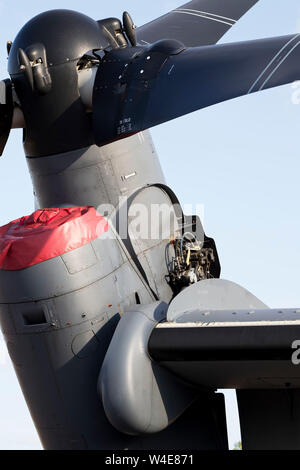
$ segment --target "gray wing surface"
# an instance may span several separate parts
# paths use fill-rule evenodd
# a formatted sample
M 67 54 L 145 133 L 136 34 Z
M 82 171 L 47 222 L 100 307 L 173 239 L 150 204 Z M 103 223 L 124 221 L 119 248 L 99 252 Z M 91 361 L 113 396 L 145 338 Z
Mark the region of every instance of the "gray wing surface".
M 257 389 L 284 388 L 287 382 L 296 387 L 300 387 L 300 371 L 294 364 L 292 359 L 300 339 L 300 309 L 271 309 L 244 288 L 232 282 L 219 279 L 212 279 L 195 284 L 185 290 L 175 298 L 168 308 L 167 321 L 159 323 L 153 330 L 148 345 L 150 355 L 154 361 L 186 381 L 198 385 L 216 388 Z
M 184 380 L 195 385 L 215 388 L 258 389 L 285 388 L 287 382 L 294 388 L 300 388 L 300 371 L 292 361 L 293 354 L 296 354 L 295 346 L 299 348 L 300 328 L 300 309 L 276 310 L 269 310 L 241 311 L 220 311 L 210 312 L 211 320 L 204 320 L 206 312 L 200 311 L 187 312 L 185 320 L 170 323 L 166 322 L 158 325 L 153 331 L 149 341 L 148 347 L 151 358 L 157 363 Z

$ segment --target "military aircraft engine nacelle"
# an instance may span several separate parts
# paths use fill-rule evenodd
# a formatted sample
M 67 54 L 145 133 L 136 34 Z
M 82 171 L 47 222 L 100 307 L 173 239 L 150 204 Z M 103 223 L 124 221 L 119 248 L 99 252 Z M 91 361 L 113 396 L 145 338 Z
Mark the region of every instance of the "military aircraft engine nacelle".
M 94 420 L 94 410 L 99 408 L 96 386 L 99 369 L 119 318 L 118 296 L 114 290 L 116 274 L 111 266 L 122 264 L 122 256 L 106 220 L 91 207 L 70 207 L 71 208 L 37 210 L 33 215 L 14 221 L 0 229 L 0 322 L 12 361 L 25 397 L 45 448 L 85 448 L 81 435 L 70 430 L 72 426 L 66 417 L 69 405 L 75 401 L 77 410 L 84 400 L 87 420 Z M 124 263 L 117 275 L 121 275 L 122 269 L 126 271 L 126 278 L 130 279 L 130 271 Z M 73 390 L 74 381 L 85 386 Z

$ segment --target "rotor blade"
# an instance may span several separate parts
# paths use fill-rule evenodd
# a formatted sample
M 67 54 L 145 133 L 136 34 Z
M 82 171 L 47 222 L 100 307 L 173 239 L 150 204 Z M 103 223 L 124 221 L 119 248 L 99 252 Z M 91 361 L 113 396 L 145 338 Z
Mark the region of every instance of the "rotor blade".
M 2 155 L 8 139 L 12 125 L 13 115 L 13 107 L 12 90 L 12 86 L 11 82 L 8 78 L 7 80 L 0 81 L 0 155 Z
M 138 42 L 142 45 L 149 44 L 162 39 L 174 39 L 180 41 L 187 47 L 216 44 L 223 35 L 253 6 L 259 1 L 257 0 L 193 0 L 157 19 L 137 29 L 137 36 Z
M 154 45 L 125 64 L 120 58 L 110 56 L 99 68 L 95 83 L 94 102 L 94 117 L 96 141 L 98 145 L 116 140 L 203 108 L 250 93 L 285 84 L 300 79 L 300 34 L 296 35 L 238 43 L 192 48 L 179 52 L 178 43 L 173 42 L 173 53 L 171 50 L 171 43 L 163 41 Z M 166 45 L 170 46 L 168 52 Z

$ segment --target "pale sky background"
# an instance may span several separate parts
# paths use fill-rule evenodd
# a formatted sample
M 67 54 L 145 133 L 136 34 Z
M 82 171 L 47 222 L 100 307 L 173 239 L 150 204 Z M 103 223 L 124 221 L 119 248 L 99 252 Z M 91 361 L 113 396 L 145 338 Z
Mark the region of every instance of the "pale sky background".
M 153 129 L 152 133 L 168 183 L 174 190 L 183 204 L 203 204 L 205 209 L 204 223 L 207 234 L 215 238 L 222 266 L 222 277 L 240 283 L 271 307 L 300 307 L 300 249 L 299 185 L 300 165 L 299 152 L 300 118 L 300 105 L 293 104 L 300 96 L 300 86 L 295 88 L 288 86 L 241 98 L 197 112 Z M 0 16 L 2 20 L 0 32 L 0 79 L 6 78 L 6 40 L 12 40 L 26 21 L 42 11 L 57 8 L 66 8 L 80 11 L 96 19 L 114 16 L 121 17 L 124 9 L 131 13 L 138 26 L 182 4 L 185 0 L 143 2 L 135 0 L 112 0 L 108 2 L 89 0 L 44 0 L 10 1 L 0 0 Z M 0 334 L 0 449 L 40 449 L 41 447 Z M 33 211 L 32 189 L 22 148 L 21 131 L 13 131 L 4 155 L 0 160 L 0 225 Z M 222 43 L 290 34 L 300 32 L 300 0 L 262 0 L 223 38 Z M 234 394 L 227 392 L 229 434 L 231 446 L 240 439 Z

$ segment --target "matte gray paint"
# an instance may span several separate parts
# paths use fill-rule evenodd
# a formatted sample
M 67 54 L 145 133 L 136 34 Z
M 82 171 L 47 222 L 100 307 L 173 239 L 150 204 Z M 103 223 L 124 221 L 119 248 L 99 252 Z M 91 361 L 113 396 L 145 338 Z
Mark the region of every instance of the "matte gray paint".
M 58 155 L 38 158 L 26 158 L 35 191 L 35 196 L 40 207 L 57 207 L 63 204 L 79 206 L 90 205 L 96 208 L 102 204 L 109 204 L 115 207 L 120 203 L 119 198 L 131 195 L 135 190 L 149 184 L 162 183 L 166 182 L 149 132 L 147 131 L 128 138 L 128 139 L 101 147 L 93 146 Z M 126 175 L 135 174 L 132 178 L 126 179 Z
M 0 271 L 0 322 L 17 375 L 33 419 L 45 449 L 169 449 L 171 444 L 174 449 L 199 448 L 224 449 L 227 444 L 224 401 L 210 393 L 197 392 L 199 398 L 188 412 L 162 432 L 150 436 L 130 437 L 115 431 L 107 419 L 96 389 L 97 380 L 102 363 L 121 313 L 136 302 L 135 291 L 143 304 L 149 304 L 154 300 L 151 291 L 134 265 L 126 249 L 112 227 L 112 236 L 109 240 L 102 236 L 85 246 L 61 256 L 20 271 Z M 191 401 L 185 399 L 190 392 L 185 390 L 178 404 L 169 401 L 167 408 L 171 423 Z M 170 379 L 156 370 L 156 376 L 163 391 L 170 386 Z M 34 324 L 34 319 L 44 317 L 45 323 Z M 148 256 L 153 248 L 147 246 Z M 174 388 L 178 381 L 174 378 Z
M 237 309 L 263 309 L 268 307 L 247 290 L 235 283 L 221 279 L 209 279 L 193 285 L 184 290 L 171 302 L 167 316 L 169 322 L 179 321 L 182 317 L 184 322 L 193 321 L 200 321 L 199 312 L 194 318 L 190 312 L 194 310 L 205 310 L 207 311 Z M 217 314 L 212 312 L 214 316 Z M 210 320 L 210 317 L 206 319 Z
M 112 425 L 121 432 L 131 435 L 150 434 L 162 431 L 178 418 L 197 397 L 197 391 L 178 381 L 174 376 L 151 360 L 148 353 L 148 342 L 155 325 L 166 318 L 167 304 L 158 302 L 147 306 L 145 305 L 135 306 L 128 309 L 121 319 L 108 349 L 101 371 L 98 384 L 98 389 L 107 416 Z
M 300 325 L 300 309 L 270 309 L 262 302 L 245 289 L 233 282 L 220 279 L 212 279 L 199 282 L 185 289 L 171 302 L 167 314 L 168 321 L 157 325 L 153 331 L 151 339 L 156 348 L 153 355 L 160 365 L 187 381 L 197 386 L 211 386 L 215 388 L 251 389 L 256 388 L 261 389 L 284 388 L 288 382 L 290 387 L 298 388 L 300 384 L 300 370 L 292 364 L 292 343 L 299 337 Z M 181 360 L 172 358 L 172 349 L 169 344 L 163 345 L 164 334 L 168 336 L 169 341 L 175 351 L 175 344 L 191 344 L 191 335 L 197 339 L 197 353 L 204 353 L 205 359 Z M 255 351 L 282 350 L 291 354 L 285 359 L 267 360 L 263 357 L 244 360 L 239 357 L 248 349 Z M 207 359 L 207 351 L 212 355 L 220 350 L 225 352 L 229 350 L 235 351 L 235 359 L 227 359 L 221 356 L 219 360 Z M 209 344 L 203 341 L 209 335 Z M 169 359 L 164 357 L 169 349 Z M 155 341 L 155 335 L 161 339 Z M 150 356 L 152 351 L 150 342 Z M 180 336 L 180 342 L 176 339 Z

